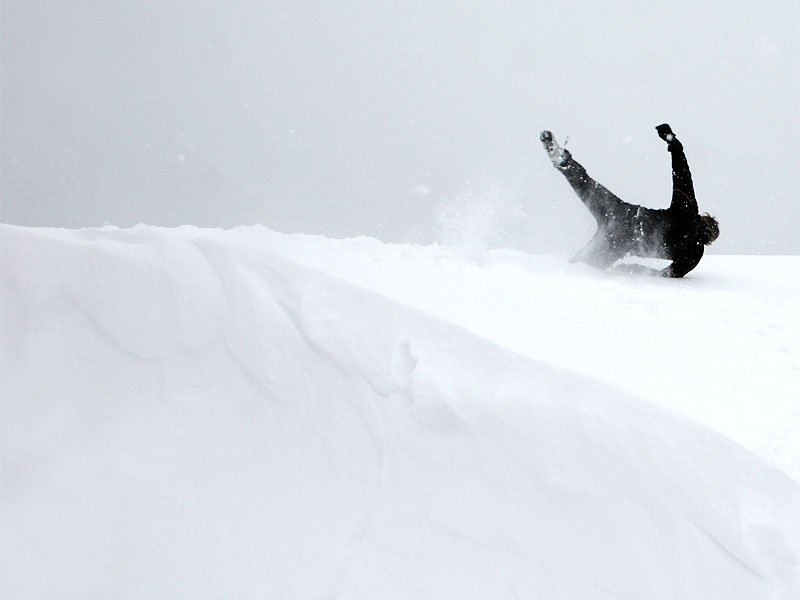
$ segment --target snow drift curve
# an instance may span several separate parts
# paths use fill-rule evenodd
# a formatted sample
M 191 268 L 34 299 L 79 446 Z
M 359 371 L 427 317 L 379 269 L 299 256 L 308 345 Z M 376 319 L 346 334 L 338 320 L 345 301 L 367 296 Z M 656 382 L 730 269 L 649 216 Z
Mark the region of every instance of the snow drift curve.
M 430 316 L 265 251 L 228 244 L 224 232 L 186 228 L 47 230 L 2 226 L 2 345 L 0 575 L 17 597 L 458 598 L 788 598 L 798 590 L 793 542 L 798 496 L 795 483 L 738 446 L 689 420 L 662 412 L 608 386 L 531 361 Z

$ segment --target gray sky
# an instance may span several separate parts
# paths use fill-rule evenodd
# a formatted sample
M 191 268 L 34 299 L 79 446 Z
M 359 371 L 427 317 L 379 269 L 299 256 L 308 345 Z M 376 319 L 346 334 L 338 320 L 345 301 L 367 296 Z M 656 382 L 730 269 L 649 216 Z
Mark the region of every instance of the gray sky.
M 671 192 L 669 155 L 652 127 L 668 121 L 685 145 L 701 207 L 719 217 L 723 233 L 713 250 L 729 253 L 800 253 L 800 211 L 797 184 L 800 78 L 800 7 L 795 1 L 685 2 L 342 2 L 258 1 L 3 0 L 2 27 L 2 222 L 73 227 L 108 224 L 228 226 L 259 223 L 280 231 L 342 236 L 369 235 L 388 241 L 427 243 L 471 229 L 497 244 L 535 252 L 571 252 L 581 247 L 593 230 L 592 220 L 540 149 L 538 132 L 551 128 L 590 173 L 625 200 L 655 207 L 667 206 Z

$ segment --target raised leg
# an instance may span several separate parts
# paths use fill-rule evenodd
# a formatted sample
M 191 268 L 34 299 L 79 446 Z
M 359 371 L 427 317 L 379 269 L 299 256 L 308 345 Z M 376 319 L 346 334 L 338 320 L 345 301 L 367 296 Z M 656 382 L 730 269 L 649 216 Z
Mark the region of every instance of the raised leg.
M 688 164 L 682 145 L 667 123 L 656 126 L 659 136 L 667 142 L 668 149 L 671 154 L 673 190 L 671 205 L 672 210 L 696 214 L 698 210 L 691 173 Z
M 573 159 L 569 151 L 560 147 L 554 139 L 551 132 L 543 131 L 540 138 L 547 153 L 554 165 L 564 176 L 595 219 L 600 227 L 611 225 L 616 221 L 620 221 L 630 217 L 635 211 L 635 207 L 623 201 L 588 175 L 584 167 Z

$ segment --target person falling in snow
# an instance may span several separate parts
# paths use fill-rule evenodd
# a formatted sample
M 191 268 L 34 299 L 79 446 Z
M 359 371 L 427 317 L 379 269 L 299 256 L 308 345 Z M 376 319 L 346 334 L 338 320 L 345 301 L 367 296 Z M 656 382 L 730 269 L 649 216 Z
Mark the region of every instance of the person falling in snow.
M 682 277 L 697 266 L 704 253 L 704 247 L 715 241 L 719 234 L 718 221 L 708 214 L 700 215 L 694 192 L 691 175 L 681 142 L 677 139 L 667 123 L 656 126 L 659 136 L 666 141 L 671 154 L 673 190 L 670 208 L 653 209 L 625 202 L 590 177 L 583 166 L 573 159 L 569 151 L 559 146 L 550 131 L 542 131 L 540 139 L 555 168 L 562 173 L 597 221 L 597 231 L 587 245 L 572 258 L 571 262 L 581 261 L 601 269 L 606 269 L 625 256 L 630 255 L 672 260 L 672 264 L 661 270 L 652 269 L 639 265 L 622 265 L 618 267 L 631 272 L 642 272 L 669 277 Z

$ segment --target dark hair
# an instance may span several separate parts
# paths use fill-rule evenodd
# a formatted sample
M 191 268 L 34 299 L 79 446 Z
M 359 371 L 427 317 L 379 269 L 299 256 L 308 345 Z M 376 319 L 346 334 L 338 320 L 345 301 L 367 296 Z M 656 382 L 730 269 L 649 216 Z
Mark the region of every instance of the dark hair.
M 703 242 L 704 245 L 709 245 L 717 239 L 719 235 L 719 223 L 714 217 L 707 213 L 700 216 L 703 226 L 705 236 Z

